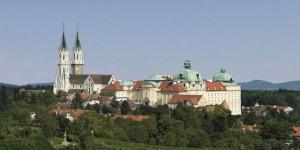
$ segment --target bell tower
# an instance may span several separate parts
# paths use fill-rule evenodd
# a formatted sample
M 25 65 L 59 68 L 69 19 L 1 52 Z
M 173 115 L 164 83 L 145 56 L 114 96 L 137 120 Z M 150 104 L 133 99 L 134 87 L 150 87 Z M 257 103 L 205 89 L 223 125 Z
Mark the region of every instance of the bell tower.
M 72 53 L 72 65 L 71 63 L 72 70 L 72 74 L 83 74 L 84 64 L 83 55 L 80 42 L 78 28 L 78 22 L 77 24 L 77 29 L 74 45 Z
M 63 31 L 62 35 L 61 42 L 59 49 L 58 66 L 57 64 L 56 79 L 54 85 L 54 89 L 53 89 L 55 94 L 60 90 L 67 92 L 68 92 L 70 86 L 69 77 L 69 68 L 70 64 L 69 59 L 69 52 L 68 52 L 66 40 L 64 31 L 64 27 L 63 26 Z

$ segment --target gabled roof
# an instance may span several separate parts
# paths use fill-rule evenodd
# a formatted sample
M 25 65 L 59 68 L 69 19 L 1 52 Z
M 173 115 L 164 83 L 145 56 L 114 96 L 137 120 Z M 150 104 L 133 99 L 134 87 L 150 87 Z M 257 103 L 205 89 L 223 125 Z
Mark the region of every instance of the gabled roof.
M 70 83 L 73 84 L 84 84 L 84 83 L 89 76 L 90 76 L 95 84 L 108 84 L 112 77 L 112 75 L 108 75 L 94 74 L 70 74 Z
M 70 74 L 70 84 L 83 84 L 85 82 L 89 75 L 87 74 Z
M 102 91 L 123 91 L 123 89 L 120 85 L 120 82 L 119 81 L 115 81 L 111 83 L 101 90 Z
M 115 119 L 119 118 L 122 119 L 130 119 L 134 121 L 138 121 L 139 122 L 150 118 L 150 116 L 143 116 L 137 115 L 139 116 L 133 115 L 116 115 L 112 118 Z
M 180 83 L 176 82 L 175 83 L 168 81 L 162 81 L 160 85 L 161 91 L 168 92 L 184 92 L 184 90 Z
M 222 82 L 206 82 L 206 90 L 209 91 L 226 91 L 226 89 L 224 85 L 223 86 Z
M 91 77 L 95 84 L 108 84 L 112 77 L 112 75 L 108 75 L 96 74 L 90 74 Z
M 136 82 L 135 80 L 134 87 L 131 89 L 134 91 L 140 91 L 142 85 L 144 81 L 142 80 L 137 80 Z
M 172 104 L 185 103 L 185 101 L 190 101 L 193 105 L 197 105 L 199 102 L 202 96 L 203 95 L 183 95 L 175 94 L 175 96 L 174 94 L 170 100 L 169 100 L 168 104 Z

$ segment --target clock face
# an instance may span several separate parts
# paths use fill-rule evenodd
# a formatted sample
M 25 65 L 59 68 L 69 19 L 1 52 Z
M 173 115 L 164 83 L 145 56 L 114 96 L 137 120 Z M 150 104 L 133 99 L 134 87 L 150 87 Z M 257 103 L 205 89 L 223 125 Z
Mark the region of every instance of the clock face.
M 79 70 L 79 68 L 76 68 L 76 70 Z

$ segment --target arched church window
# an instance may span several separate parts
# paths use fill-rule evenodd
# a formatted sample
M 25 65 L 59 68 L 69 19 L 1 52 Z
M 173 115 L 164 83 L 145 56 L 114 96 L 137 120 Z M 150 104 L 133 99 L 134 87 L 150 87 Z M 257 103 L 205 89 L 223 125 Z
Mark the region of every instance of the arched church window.
M 77 56 L 77 61 L 78 59 L 78 54 Z
M 65 55 L 63 53 L 63 60 L 65 60 Z

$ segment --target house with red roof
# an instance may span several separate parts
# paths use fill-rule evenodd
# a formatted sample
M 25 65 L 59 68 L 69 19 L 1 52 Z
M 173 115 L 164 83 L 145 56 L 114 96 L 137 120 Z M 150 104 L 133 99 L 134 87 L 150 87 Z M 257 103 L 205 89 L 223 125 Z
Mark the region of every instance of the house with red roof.
M 112 82 L 101 90 L 101 92 L 105 93 L 106 92 L 113 92 L 115 95 L 115 100 L 119 101 L 123 101 L 128 100 L 128 96 L 127 91 L 126 92 L 120 84 L 120 81 L 112 81 Z
M 89 111 L 90 110 L 85 110 L 79 109 L 75 110 L 67 109 L 53 109 L 49 112 L 55 113 L 57 115 L 62 115 L 64 116 L 72 122 L 76 119 L 78 118 L 85 113 Z
M 170 107 L 168 108 L 174 109 L 178 106 L 177 105 L 181 103 L 181 104 L 188 105 L 192 105 L 196 107 L 201 107 L 202 105 L 202 107 L 206 105 L 206 101 L 204 97 L 201 95 L 182 95 L 176 94 L 174 95 L 173 95 L 171 99 L 169 101 L 167 105 Z
M 293 130 L 292 137 L 296 139 L 300 139 L 300 126 L 296 127 L 293 127 Z

